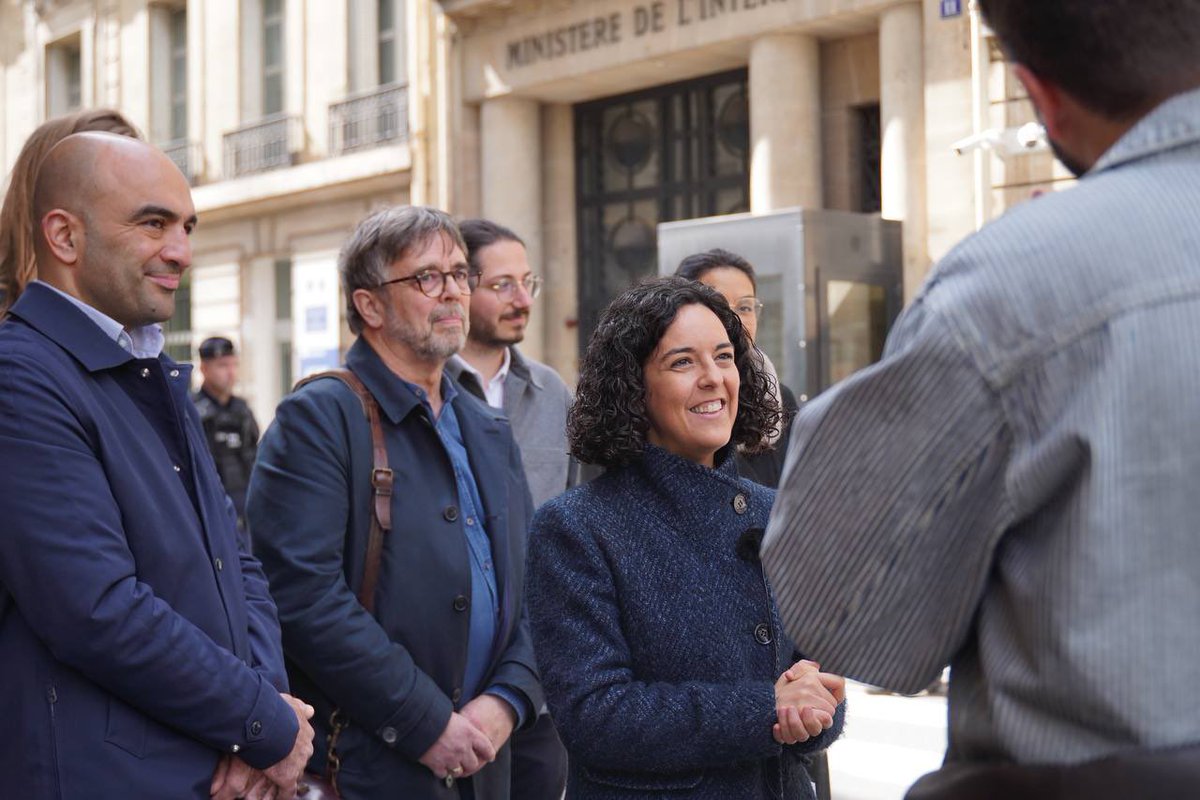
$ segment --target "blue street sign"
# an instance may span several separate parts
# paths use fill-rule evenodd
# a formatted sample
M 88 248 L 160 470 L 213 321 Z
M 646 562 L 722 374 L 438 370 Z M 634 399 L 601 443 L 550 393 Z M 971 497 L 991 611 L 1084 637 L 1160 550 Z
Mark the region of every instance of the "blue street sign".
M 962 0 L 940 0 L 940 14 L 943 19 L 961 16 L 962 12 Z

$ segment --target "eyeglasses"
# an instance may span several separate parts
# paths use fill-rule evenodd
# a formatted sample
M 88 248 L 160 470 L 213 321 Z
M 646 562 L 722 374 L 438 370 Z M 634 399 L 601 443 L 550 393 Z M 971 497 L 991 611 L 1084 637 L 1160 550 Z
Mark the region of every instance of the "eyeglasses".
M 446 271 L 430 268 L 407 277 L 397 278 L 381 282 L 377 288 L 397 283 L 414 282 L 423 294 L 432 298 L 439 297 L 444 293 L 447 280 L 453 279 L 462 294 L 470 294 L 479 285 L 480 275 L 463 268 Z
M 509 278 L 504 278 L 492 283 L 483 285 L 494 292 L 503 300 L 510 300 L 513 296 L 518 285 L 523 286 L 531 299 L 539 296 L 544 280 L 541 276 L 528 275 L 519 281 Z
M 756 317 L 761 316 L 765 305 L 762 302 L 754 300 L 742 300 L 733 306 L 733 310 L 741 317 Z

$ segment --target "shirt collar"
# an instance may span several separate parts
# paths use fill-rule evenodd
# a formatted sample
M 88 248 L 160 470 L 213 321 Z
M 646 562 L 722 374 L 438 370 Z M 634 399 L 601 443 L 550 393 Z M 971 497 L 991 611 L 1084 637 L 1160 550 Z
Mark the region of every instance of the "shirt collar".
M 1167 100 L 1137 122 L 1100 157 L 1088 174 L 1093 174 L 1174 148 L 1193 144 L 1200 140 L 1200 88 L 1173 96 Z
M 346 356 L 346 364 L 363 382 L 379 404 L 382 411 L 392 424 L 399 424 L 417 405 L 428 405 L 425 391 L 400 378 L 391 371 L 366 340 L 360 336 L 351 347 Z M 441 378 L 441 389 L 443 404 L 448 404 L 459 394 L 449 375 L 443 370 Z
M 90 320 L 96 324 L 107 337 L 115 342 L 124 350 L 139 359 L 156 358 L 161 354 L 166 340 L 160 324 L 150 324 L 127 331 L 120 323 L 79 299 L 50 284 L 40 281 L 33 282 L 45 287 L 69 302 L 85 314 Z
M 21 320 L 57 344 L 77 360 L 90 372 L 108 370 L 133 360 L 134 356 L 116 344 L 116 340 L 106 335 L 97 335 L 97 324 L 80 308 L 59 292 L 42 282 L 33 281 L 9 310 L 10 315 Z
M 513 364 L 512 349 L 505 347 L 501 366 L 491 381 L 486 381 L 477 369 L 458 354 L 452 356 L 451 361 L 456 368 L 455 373 L 467 372 L 474 376 L 482 389 L 486 392 L 489 386 L 504 382 Z

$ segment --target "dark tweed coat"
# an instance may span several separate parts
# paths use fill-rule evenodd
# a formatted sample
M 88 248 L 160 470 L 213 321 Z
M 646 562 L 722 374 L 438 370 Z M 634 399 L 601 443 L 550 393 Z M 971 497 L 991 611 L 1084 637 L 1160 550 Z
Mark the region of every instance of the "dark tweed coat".
M 839 709 L 835 726 L 806 744 L 783 748 L 771 738 L 775 719 L 774 680 L 799 657 L 783 630 L 757 556 L 757 535 L 766 524 L 775 492 L 738 477 L 733 458 L 720 459 L 718 470 L 708 469 L 649 445 L 643 458 L 575 489 L 544 505 L 535 516 L 529 553 L 527 602 L 547 699 L 571 758 L 567 797 L 591 800 L 661 796 L 698 799 L 813 798 L 803 754 L 826 748 L 840 733 L 845 709 Z

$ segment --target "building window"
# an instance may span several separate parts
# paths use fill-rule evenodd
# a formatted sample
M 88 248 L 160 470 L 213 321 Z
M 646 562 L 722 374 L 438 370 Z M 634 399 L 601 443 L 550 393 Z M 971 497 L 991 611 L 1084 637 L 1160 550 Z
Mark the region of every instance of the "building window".
M 749 109 L 745 69 L 575 106 L 577 201 L 581 342 L 586 342 L 601 312 L 616 294 L 657 270 L 657 223 L 749 210 Z
M 164 352 L 176 362 L 189 362 L 193 360 L 192 347 L 192 315 L 191 292 L 191 272 L 185 272 L 176 291 L 175 298 L 175 311 L 172 317 L 162 324 L 165 340 Z
M 58 116 L 78 110 L 82 107 L 82 63 L 80 38 L 77 34 L 72 37 L 59 41 L 46 48 L 46 68 L 47 110 L 48 116 Z
M 378 67 L 379 76 L 378 81 L 380 85 L 390 84 L 396 82 L 397 32 L 396 5 L 395 0 L 378 0 Z
M 199 173 L 202 160 L 198 146 L 188 140 L 188 78 L 187 11 L 185 6 L 173 5 L 151 5 L 149 9 L 150 19 L 150 79 L 151 87 L 150 136 L 172 160 L 189 181 L 194 181 Z
M 349 85 L 351 95 L 357 95 L 383 86 L 402 85 L 406 82 L 405 47 L 405 0 L 348 0 L 348 21 Z M 366 46 L 370 41 L 374 46 Z
M 305 149 L 306 133 L 302 116 L 286 113 L 286 0 L 243 0 L 242 14 L 241 127 L 224 134 L 224 176 L 235 177 L 292 165 Z
M 170 139 L 174 141 L 183 140 L 187 138 L 187 13 L 186 8 L 169 11 L 169 50 L 170 60 L 169 77 Z
M 336 155 L 400 141 L 408 137 L 407 88 L 404 84 L 404 0 L 348 0 L 349 95 L 329 106 L 329 154 Z M 372 48 L 361 44 L 372 40 L 377 44 Z
M 262 0 L 262 114 L 266 116 L 281 113 L 284 107 L 284 15 L 283 0 Z
M 858 142 L 859 173 L 857 211 L 867 213 L 879 213 L 881 209 L 881 121 L 880 106 L 875 104 L 853 108 Z

